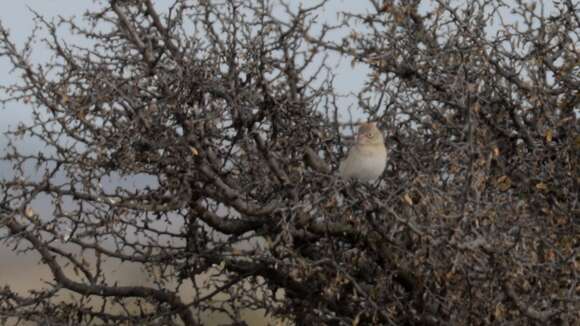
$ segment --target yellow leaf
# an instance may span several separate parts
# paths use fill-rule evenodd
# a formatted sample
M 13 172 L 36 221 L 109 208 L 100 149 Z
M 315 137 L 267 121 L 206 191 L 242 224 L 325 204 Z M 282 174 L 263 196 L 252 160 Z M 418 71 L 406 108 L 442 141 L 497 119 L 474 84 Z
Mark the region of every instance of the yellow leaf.
M 553 138 L 553 133 L 552 129 L 548 129 L 545 133 L 545 138 L 547 142 L 551 142 Z
M 500 156 L 500 151 L 498 147 L 494 147 L 493 150 L 493 154 L 494 158 L 496 158 Z
M 197 156 L 199 153 L 196 148 L 192 147 L 190 147 L 191 152 L 192 156 Z

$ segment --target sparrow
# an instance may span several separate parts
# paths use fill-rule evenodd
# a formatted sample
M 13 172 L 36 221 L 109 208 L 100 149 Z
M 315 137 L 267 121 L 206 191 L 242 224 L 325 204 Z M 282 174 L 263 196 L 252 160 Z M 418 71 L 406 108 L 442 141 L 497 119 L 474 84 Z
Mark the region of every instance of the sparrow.
M 340 163 L 339 170 L 339 174 L 342 178 L 349 179 L 355 179 L 359 181 L 371 183 L 377 180 L 382 174 L 385 168 L 387 160 L 387 153 L 383 135 L 374 122 L 370 122 L 361 124 L 358 129 L 355 140 L 355 144 L 350 149 L 346 158 Z

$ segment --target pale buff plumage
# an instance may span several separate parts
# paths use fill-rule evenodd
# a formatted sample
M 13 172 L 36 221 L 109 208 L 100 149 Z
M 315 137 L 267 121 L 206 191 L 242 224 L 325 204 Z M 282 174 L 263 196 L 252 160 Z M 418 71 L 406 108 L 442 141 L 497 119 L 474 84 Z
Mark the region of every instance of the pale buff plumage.
M 365 123 L 360 125 L 356 137 L 356 142 L 349 151 L 348 155 L 341 163 L 339 169 L 339 175 L 346 179 L 355 179 L 362 182 L 374 182 L 381 176 L 385 168 L 387 159 L 387 154 L 383 136 L 381 132 L 377 127 L 375 123 Z

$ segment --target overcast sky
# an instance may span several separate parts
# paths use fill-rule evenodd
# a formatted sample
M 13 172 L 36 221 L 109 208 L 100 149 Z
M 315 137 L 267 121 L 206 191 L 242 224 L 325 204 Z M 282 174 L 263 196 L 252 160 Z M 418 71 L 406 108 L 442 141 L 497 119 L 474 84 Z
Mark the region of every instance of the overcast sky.
M 20 49 L 32 32 L 34 27 L 34 12 L 43 15 L 48 21 L 59 16 L 66 17 L 76 16 L 81 18 L 82 14 L 89 9 L 98 7 L 93 1 L 62 0 L 58 1 L 34 0 L 26 0 L 22 1 L 9 1 L 4 4 L 0 13 L 0 20 L 3 26 L 9 30 L 12 39 Z M 0 155 L 5 154 L 7 140 L 3 134 L 8 129 L 13 130 L 21 122 L 26 123 L 30 121 L 32 108 L 28 105 L 23 103 L 8 103 L 5 108 L 0 108 Z M 336 74 L 335 85 L 342 93 L 355 92 L 360 88 L 364 80 L 366 72 L 364 67 L 360 65 L 353 67 L 346 60 L 332 71 Z M 355 12 L 360 12 L 366 10 L 362 4 L 366 1 L 331 0 L 333 6 L 329 7 L 323 12 L 322 19 L 333 22 L 337 17 L 337 10 Z M 7 85 L 15 82 L 20 78 L 19 73 L 10 73 L 11 63 L 6 57 L 0 56 L 0 85 Z M 31 62 L 41 64 L 51 61 L 52 54 L 41 41 L 33 45 Z M 25 138 L 18 141 L 17 145 L 20 152 L 30 152 L 34 153 L 45 150 L 45 146 L 35 139 Z M 9 179 L 13 177 L 13 170 L 9 161 L 0 161 L 0 179 Z M 82 39 L 74 38 L 64 28 L 59 34 L 70 44 L 84 43 Z M 172 0 L 158 0 L 153 3 L 161 10 L 168 7 Z M 345 108 L 357 101 L 353 95 L 348 101 L 342 100 L 341 106 Z M 315 2 L 311 0 L 304 0 L 311 5 Z M 334 61 L 339 63 L 338 56 L 334 56 Z M 0 89 L 0 98 L 5 96 Z
M 33 30 L 33 14 L 31 9 L 49 18 L 60 15 L 66 17 L 75 15 L 79 16 L 88 9 L 96 6 L 93 1 L 63 0 L 54 1 L 46 0 L 14 0 L 10 1 L 3 1 L 0 13 L 0 20 L 4 26 L 10 30 L 12 38 L 20 47 Z M 351 91 L 356 92 L 361 86 L 365 78 L 364 66 L 358 65 L 352 68 L 350 62 L 346 62 L 333 71 L 337 74 L 335 84 L 341 92 Z M 0 266 L 0 279 L 13 283 L 22 280 L 23 288 L 32 286 L 30 282 L 32 278 L 27 272 L 34 272 L 33 268 L 38 268 L 29 261 L 30 265 L 13 264 L 6 264 L 7 248 L 0 246 L 0 258 L 3 262 Z M 30 108 L 21 103 L 11 103 L 4 109 L 0 109 L 0 153 L 4 152 L 6 142 L 2 133 L 9 127 L 14 128 L 19 121 L 26 122 L 30 115 Z M 336 10 L 358 12 L 364 11 L 367 6 L 366 1 L 346 0 L 331 0 L 332 7 L 327 7 L 322 18 L 326 20 L 336 19 Z M 5 85 L 17 80 L 18 75 L 9 73 L 10 69 L 10 62 L 4 57 L 0 57 L 0 85 Z M 41 44 L 37 44 L 32 57 L 33 62 L 45 62 L 50 59 L 50 54 Z M 0 178 L 7 178 L 10 173 L 9 166 L 4 162 L 0 162 Z M 155 3 L 158 8 L 164 8 L 171 0 L 156 0 Z M 32 148 L 39 147 L 33 143 L 27 140 L 24 145 Z M 304 0 L 305 3 L 314 3 L 314 0 Z M 66 31 L 62 31 L 61 35 L 66 38 Z
M 39 0 L 22 0 L 18 1 L 4 1 L 0 15 L 0 20 L 4 26 L 10 30 L 12 39 L 21 46 L 33 30 L 33 10 L 48 18 L 60 16 L 68 17 L 81 15 L 88 9 L 99 7 L 94 1 L 63 0 L 55 1 Z M 335 85 L 339 92 L 344 93 L 351 91 L 356 92 L 361 86 L 366 76 L 366 70 L 361 64 L 351 68 L 350 62 L 344 62 L 333 70 L 336 74 Z M 337 18 L 336 11 L 359 12 L 366 12 L 370 7 L 367 1 L 339 0 L 331 0 L 322 13 L 322 20 L 331 22 Z M 30 110 L 22 104 L 11 104 L 4 110 L 0 110 L 0 132 L 5 131 L 8 125 L 14 127 L 18 122 L 27 120 Z M 7 59 L 0 56 L 0 84 L 12 83 L 19 76 L 9 73 L 10 65 Z M 50 60 L 50 54 L 41 44 L 37 44 L 32 57 L 33 62 L 41 63 Z M 155 0 L 155 4 L 159 9 L 166 8 L 174 0 Z M 551 1 L 546 1 L 545 9 L 546 15 L 554 9 Z M 316 0 L 301 0 L 301 2 L 309 5 L 316 4 Z M 426 10 L 430 1 L 424 1 L 419 9 Z M 510 14 L 506 11 L 502 14 L 507 21 L 511 20 Z M 67 42 L 77 43 L 82 40 L 72 39 L 68 36 Z M 0 152 L 6 143 L 0 137 Z M 493 34 L 496 28 L 492 25 L 487 31 Z M 356 103 L 352 97 L 346 105 Z M 59 34 L 67 38 L 65 29 Z
M 5 1 L 0 12 L 0 20 L 4 26 L 9 29 L 12 38 L 18 45 L 22 45 L 33 30 L 33 10 L 49 18 L 58 16 L 69 17 L 74 15 L 79 16 L 88 9 L 95 8 L 96 4 L 92 1 L 64 0 L 55 1 L 37 0 L 21 0 L 19 1 Z M 366 75 L 361 72 L 362 67 L 358 66 L 353 70 L 349 64 L 343 64 L 335 70 L 337 74 L 336 85 L 342 92 L 359 89 Z M 0 132 L 4 132 L 9 127 L 13 128 L 21 121 L 27 121 L 31 111 L 22 103 L 11 103 L 4 109 L 0 109 Z M 336 19 L 336 10 L 344 10 L 360 12 L 365 10 L 368 6 L 365 1 L 331 0 L 332 6 L 327 7 L 324 13 L 324 19 Z M 5 85 L 16 80 L 20 76 L 10 73 L 11 64 L 7 59 L 0 56 L 0 84 Z M 36 44 L 32 58 L 33 62 L 40 63 L 50 59 L 50 54 L 42 44 Z M 154 2 L 158 8 L 166 7 L 172 0 L 158 0 Z M 0 152 L 5 146 L 5 140 L 0 138 Z M 61 35 L 66 36 L 66 31 L 62 31 Z M 302 1 L 311 4 L 312 0 Z
M 91 1 L 65 0 L 54 1 L 40 0 L 22 0 L 18 1 L 4 1 L 0 13 L 0 20 L 3 26 L 9 30 L 13 40 L 20 48 L 33 30 L 33 14 L 31 9 L 48 18 L 60 16 L 69 17 L 74 15 L 79 16 L 88 9 L 97 6 Z M 43 286 L 42 279 L 51 280 L 48 270 L 37 265 L 38 257 L 26 255 L 17 255 L 5 246 L 0 245 L 0 276 L 3 281 L 1 285 L 10 284 L 13 290 L 22 291 L 33 288 Z M 10 103 L 4 108 L 0 108 L 0 156 L 4 153 L 6 146 L 6 140 L 3 134 L 8 128 L 13 129 L 20 122 L 26 122 L 30 120 L 31 108 L 22 103 Z M 360 66 L 351 69 L 350 63 L 341 64 L 341 69 L 335 69 L 337 76 L 336 84 L 343 90 L 354 90 L 359 88 L 364 78 L 364 72 Z M 140 275 L 139 271 L 130 266 L 122 267 L 115 265 L 116 277 L 123 285 L 138 285 L 146 281 Z M 336 6 L 326 11 L 324 15 L 330 19 L 336 18 L 336 9 L 358 11 L 363 10 L 361 2 L 348 0 L 332 0 Z M 17 81 L 18 74 L 10 73 L 11 65 L 7 58 L 0 56 L 0 85 L 6 85 Z M 42 63 L 50 60 L 51 53 L 41 44 L 37 43 L 33 52 L 32 61 L 36 63 Z M 29 139 L 25 139 L 18 144 L 20 150 L 37 152 L 43 148 L 40 144 Z M 12 178 L 12 169 L 9 163 L 5 161 L 0 161 L 0 179 Z M 163 8 L 170 0 L 155 0 L 157 8 Z M 68 43 L 79 41 L 68 37 L 64 29 L 61 33 Z M 48 200 L 40 206 L 49 204 Z M 312 4 L 313 0 L 305 0 Z M 37 208 L 38 213 L 44 211 Z M 5 95 L 0 92 L 0 98 Z

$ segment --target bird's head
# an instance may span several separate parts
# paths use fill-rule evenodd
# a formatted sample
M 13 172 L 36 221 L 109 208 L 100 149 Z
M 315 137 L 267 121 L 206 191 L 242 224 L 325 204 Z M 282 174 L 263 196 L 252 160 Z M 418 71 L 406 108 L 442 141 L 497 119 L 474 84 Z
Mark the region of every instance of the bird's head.
M 368 123 L 364 123 L 360 125 L 357 134 L 356 140 L 357 144 L 362 145 L 380 145 L 384 144 L 384 140 L 382 134 L 373 121 Z

